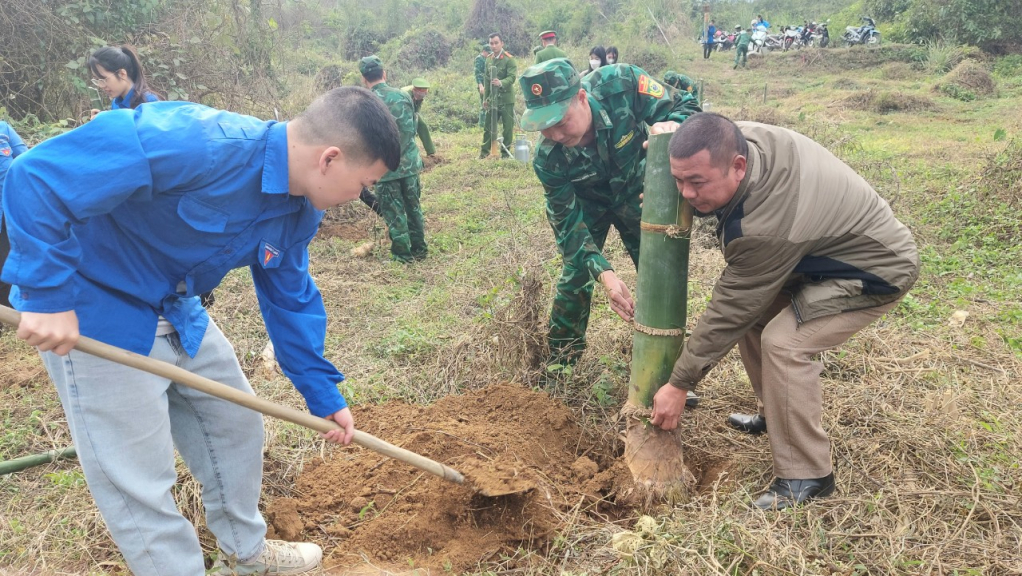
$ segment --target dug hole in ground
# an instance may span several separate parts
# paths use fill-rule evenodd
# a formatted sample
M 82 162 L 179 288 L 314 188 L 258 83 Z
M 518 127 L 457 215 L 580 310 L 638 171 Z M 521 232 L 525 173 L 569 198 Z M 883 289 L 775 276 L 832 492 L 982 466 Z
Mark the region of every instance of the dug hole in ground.
M 445 397 L 428 408 L 396 402 L 362 408 L 361 420 L 367 432 L 384 437 L 402 447 L 443 462 L 464 473 L 470 482 L 459 486 L 363 448 L 335 449 L 308 465 L 296 481 L 293 497 L 273 499 L 267 510 L 271 538 L 314 541 L 325 547 L 324 572 L 331 575 L 397 573 L 460 573 L 484 562 L 494 562 L 521 549 L 543 554 L 562 527 L 578 516 L 614 521 L 634 517 L 634 510 L 620 498 L 634 483 L 620 455 L 623 445 L 613 431 L 602 437 L 579 426 L 566 406 L 546 394 L 515 385 L 495 385 L 461 396 Z M 524 490 L 507 496 L 487 497 L 477 492 L 470 484 Z

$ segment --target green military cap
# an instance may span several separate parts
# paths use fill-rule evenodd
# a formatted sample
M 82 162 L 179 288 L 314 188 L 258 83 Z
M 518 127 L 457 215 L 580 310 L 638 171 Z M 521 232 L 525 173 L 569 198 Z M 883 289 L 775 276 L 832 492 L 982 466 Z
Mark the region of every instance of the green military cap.
M 678 73 L 674 71 L 667 71 L 664 76 L 664 83 L 677 89 L 685 91 L 692 92 L 694 87 L 694 81 L 689 77 L 683 74 Z
M 527 109 L 521 119 L 521 127 L 526 130 L 535 131 L 546 129 L 561 121 L 571 102 L 571 98 L 577 94 L 581 86 L 579 75 L 569 60 L 565 58 L 556 58 L 532 66 L 525 70 L 519 80 Z
M 544 40 L 553 38 L 557 38 L 557 34 L 556 31 L 551 30 L 547 30 L 540 33 L 539 37 Z
M 359 66 L 360 73 L 364 76 L 378 70 L 382 70 L 383 66 L 382 62 L 376 55 L 372 55 L 360 59 Z
M 425 89 L 429 89 L 431 86 L 428 81 L 421 77 L 417 77 L 412 80 L 412 87 L 416 88 Z

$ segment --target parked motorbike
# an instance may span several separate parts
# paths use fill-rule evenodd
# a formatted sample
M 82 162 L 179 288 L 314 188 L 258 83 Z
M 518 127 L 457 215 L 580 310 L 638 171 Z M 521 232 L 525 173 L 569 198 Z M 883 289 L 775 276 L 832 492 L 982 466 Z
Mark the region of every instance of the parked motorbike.
M 767 33 L 765 29 L 757 29 L 751 36 L 752 43 L 750 47 L 751 51 L 758 52 L 782 49 L 783 47 L 782 34 L 772 35 Z
M 786 51 L 792 47 L 796 42 L 800 40 L 801 34 L 798 29 L 790 26 L 782 27 L 782 50 Z
M 718 51 L 729 51 L 734 45 L 736 36 L 733 32 L 728 34 L 723 34 L 720 36 L 715 44 L 715 49 Z
M 862 17 L 864 25 L 859 27 L 850 26 L 846 27 L 842 40 L 846 46 L 852 46 L 858 44 L 875 45 L 879 45 L 881 40 L 881 34 L 876 29 L 875 21 L 869 17 Z
M 815 37 L 814 33 L 817 28 L 814 22 L 812 26 L 804 27 L 801 33 L 799 40 L 800 47 L 804 46 L 806 47 L 810 47 L 814 45 Z

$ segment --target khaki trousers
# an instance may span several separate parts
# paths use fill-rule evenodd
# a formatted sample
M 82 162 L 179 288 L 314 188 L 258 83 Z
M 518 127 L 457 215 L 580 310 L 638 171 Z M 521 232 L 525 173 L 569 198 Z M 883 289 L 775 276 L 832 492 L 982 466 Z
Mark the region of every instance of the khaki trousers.
M 790 479 L 822 478 L 832 472 L 830 443 L 822 424 L 822 391 L 820 380 L 823 363 L 813 359 L 814 355 L 837 346 L 896 306 L 898 301 L 876 307 L 826 316 L 798 324 L 791 303 L 791 293 L 782 291 L 764 314 L 739 343 L 741 357 L 760 405 L 760 413 L 766 418 L 776 477 Z

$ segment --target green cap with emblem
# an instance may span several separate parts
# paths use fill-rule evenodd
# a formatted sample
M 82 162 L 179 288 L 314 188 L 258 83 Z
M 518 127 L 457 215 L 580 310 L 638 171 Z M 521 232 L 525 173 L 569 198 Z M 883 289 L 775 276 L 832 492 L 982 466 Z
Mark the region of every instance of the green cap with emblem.
M 417 77 L 412 80 L 412 87 L 422 89 L 429 89 L 431 86 L 428 81 L 421 77 Z
M 382 62 L 375 54 L 361 59 L 359 63 L 359 71 L 364 76 L 378 70 L 382 70 L 383 66 Z
M 521 126 L 523 130 L 536 131 L 543 130 L 560 122 L 571 103 L 571 98 L 577 94 L 581 86 L 580 76 L 567 58 L 556 58 L 528 67 L 518 81 L 525 99 L 526 110 L 521 119 Z

